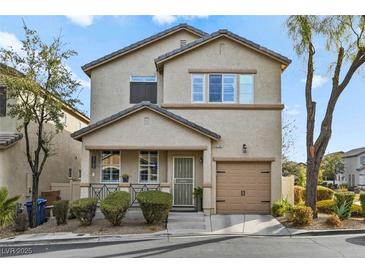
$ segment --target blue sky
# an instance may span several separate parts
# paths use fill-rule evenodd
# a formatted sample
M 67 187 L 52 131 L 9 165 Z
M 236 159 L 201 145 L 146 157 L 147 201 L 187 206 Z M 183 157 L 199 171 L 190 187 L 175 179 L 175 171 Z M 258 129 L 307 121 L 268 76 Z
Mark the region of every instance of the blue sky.
M 305 64 L 302 58 L 298 57 L 293 50 L 292 43 L 288 36 L 284 25 L 286 16 L 143 16 L 76 16 L 72 17 L 58 16 L 25 16 L 24 19 L 29 27 L 36 29 L 44 40 L 48 40 L 62 32 L 63 41 L 67 42 L 69 47 L 76 50 L 79 54 L 68 63 L 76 77 L 82 82 L 83 88 L 80 94 L 80 99 L 84 104 L 79 108 L 89 113 L 89 80 L 80 67 L 86 63 L 181 22 L 185 22 L 210 33 L 218 29 L 226 28 L 235 33 L 289 57 L 293 62 L 282 75 L 282 95 L 283 101 L 286 106 L 285 115 L 286 119 L 295 121 L 296 128 L 294 136 L 295 140 L 295 148 L 291 156 L 294 161 L 306 161 L 305 146 L 306 116 L 304 92 Z M 339 101 L 334 116 L 333 135 L 328 148 L 328 153 L 340 150 L 346 151 L 356 147 L 365 146 L 363 119 L 363 106 L 365 101 L 364 78 L 364 73 L 355 76 Z M 317 45 L 314 98 L 318 103 L 317 117 L 321 118 L 325 110 L 331 85 L 329 65 L 335 59 L 326 52 L 324 44 Z M 19 39 L 23 39 L 23 34 L 21 17 L 13 16 L 0 16 L 0 48 L 12 45 L 19 48 Z

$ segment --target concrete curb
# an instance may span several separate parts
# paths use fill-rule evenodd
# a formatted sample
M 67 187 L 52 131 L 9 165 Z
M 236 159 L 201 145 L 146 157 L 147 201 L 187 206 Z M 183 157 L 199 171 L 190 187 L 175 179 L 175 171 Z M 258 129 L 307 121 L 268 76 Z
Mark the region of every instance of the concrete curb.
M 338 229 L 334 230 L 315 230 L 302 232 L 292 233 L 291 234 L 292 237 L 299 236 L 317 236 L 336 235 L 356 234 L 365 234 L 365 229 Z

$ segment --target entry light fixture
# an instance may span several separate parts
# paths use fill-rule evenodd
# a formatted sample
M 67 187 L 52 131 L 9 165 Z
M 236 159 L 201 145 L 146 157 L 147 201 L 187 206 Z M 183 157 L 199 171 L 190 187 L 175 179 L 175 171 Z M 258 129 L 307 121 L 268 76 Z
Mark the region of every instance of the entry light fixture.
M 243 153 L 247 153 L 247 146 L 248 145 L 244 144 L 242 146 L 242 151 Z

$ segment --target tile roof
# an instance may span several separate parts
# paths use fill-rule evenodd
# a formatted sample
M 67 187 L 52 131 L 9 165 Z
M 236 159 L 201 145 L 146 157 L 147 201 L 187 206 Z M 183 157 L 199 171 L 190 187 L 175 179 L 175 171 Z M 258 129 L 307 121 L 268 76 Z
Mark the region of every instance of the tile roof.
M 116 121 L 125 117 L 135 112 L 146 108 L 154 111 L 180 123 L 194 130 L 215 140 L 221 139 L 220 135 L 210 130 L 192 122 L 184 118 L 158 106 L 149 102 L 142 102 L 119 112 L 90 125 L 79 130 L 70 135 L 75 139 L 80 140 L 82 136 Z
M 365 153 L 365 147 L 360 147 L 362 148 L 357 148 L 346 152 L 344 153 L 343 158 L 347 158 L 357 156 L 363 153 L 364 151 Z
M 4 133 L 0 133 L 0 149 L 5 149 L 11 145 L 15 143 L 19 140 L 22 139 L 23 135 L 22 133 L 6 133 L 2 132 Z
M 171 51 L 162 55 L 155 59 L 155 63 L 163 63 L 163 61 L 178 54 L 188 50 L 203 43 L 220 36 L 225 35 L 229 37 L 237 40 L 257 50 L 265 53 L 272 57 L 273 57 L 279 60 L 284 64 L 287 65 L 291 63 L 290 59 L 280 54 L 262 46 L 247 39 L 233 33 L 225 29 L 221 29 L 209 35 L 206 35 L 177 49 Z
M 91 68 L 99 64 L 109 60 L 115 57 L 116 56 L 121 55 L 142 45 L 151 42 L 164 36 L 177 30 L 182 29 L 186 29 L 199 35 L 202 36 L 208 35 L 208 33 L 184 23 L 185 24 L 180 24 L 170 28 L 151 36 L 132 44 L 128 46 L 113 52 L 95 60 L 84 65 L 82 68 L 85 72 Z

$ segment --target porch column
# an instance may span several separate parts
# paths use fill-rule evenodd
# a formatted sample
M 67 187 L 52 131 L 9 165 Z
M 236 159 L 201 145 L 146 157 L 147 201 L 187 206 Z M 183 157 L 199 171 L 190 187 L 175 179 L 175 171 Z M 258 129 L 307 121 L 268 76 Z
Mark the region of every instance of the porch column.
M 80 192 L 80 198 L 86 198 L 89 196 L 90 176 L 90 161 L 91 163 L 90 155 L 90 151 L 85 149 L 84 145 L 83 144 L 82 150 L 81 169 L 81 173 Z
M 207 146 L 209 147 L 207 149 L 203 151 L 203 206 L 204 214 L 209 215 L 211 214 L 213 209 L 212 192 L 212 163 L 211 146 Z

